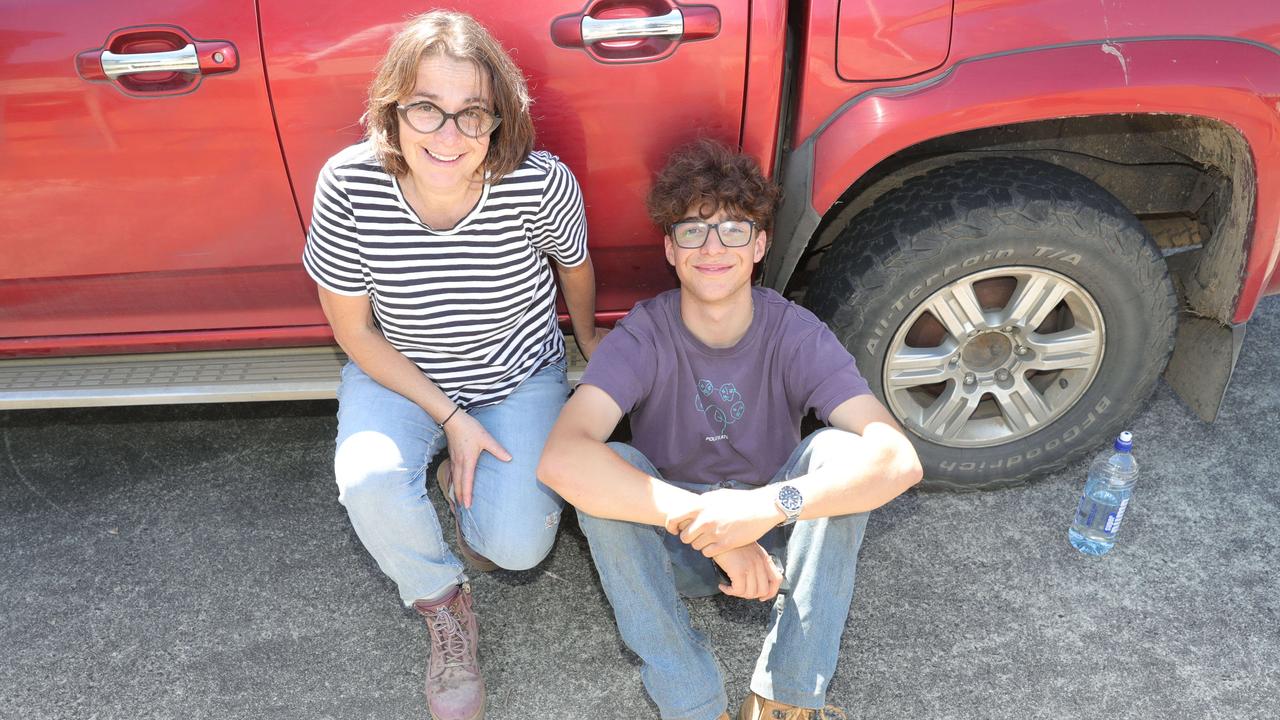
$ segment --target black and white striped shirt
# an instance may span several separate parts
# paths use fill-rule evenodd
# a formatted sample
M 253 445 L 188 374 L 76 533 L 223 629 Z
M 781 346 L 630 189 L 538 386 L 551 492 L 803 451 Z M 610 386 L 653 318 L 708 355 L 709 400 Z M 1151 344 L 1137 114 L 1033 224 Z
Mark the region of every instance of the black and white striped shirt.
M 545 151 L 533 151 L 517 169 L 493 185 L 486 183 L 475 207 L 452 230 L 434 230 L 421 223 L 404 198 L 397 181 L 381 167 L 366 141 L 348 148 L 329 159 L 319 175 L 303 261 L 308 274 L 325 289 L 345 296 L 369 295 L 376 321 L 389 342 L 418 366 L 451 399 L 467 408 L 500 402 L 537 369 L 564 357 L 564 340 L 557 323 L 555 284 L 546 255 L 566 266 L 577 266 L 587 258 L 584 210 L 580 189 L 569 168 Z

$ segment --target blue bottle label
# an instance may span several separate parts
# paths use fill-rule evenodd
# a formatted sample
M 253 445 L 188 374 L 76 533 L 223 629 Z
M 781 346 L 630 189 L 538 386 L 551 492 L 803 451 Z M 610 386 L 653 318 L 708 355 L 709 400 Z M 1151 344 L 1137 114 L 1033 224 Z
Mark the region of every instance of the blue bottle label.
M 1127 497 L 1121 503 L 1117 510 L 1113 513 L 1109 514 L 1104 525 L 1103 530 L 1107 535 L 1114 535 L 1119 529 L 1128 501 Z

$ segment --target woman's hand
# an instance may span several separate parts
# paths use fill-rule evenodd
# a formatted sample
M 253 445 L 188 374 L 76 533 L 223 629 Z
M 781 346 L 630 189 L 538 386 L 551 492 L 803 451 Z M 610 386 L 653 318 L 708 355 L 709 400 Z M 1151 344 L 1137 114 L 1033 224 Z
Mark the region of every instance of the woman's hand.
M 475 471 L 481 452 L 487 451 L 501 461 L 508 462 L 512 459 L 510 454 L 487 432 L 481 424 L 462 409 L 458 409 L 444 424 L 449 451 L 450 468 L 454 497 L 464 506 L 470 508 L 472 501 L 472 493 Z
M 783 578 L 782 574 L 764 549 L 756 542 L 722 553 L 712 558 L 724 571 L 729 576 L 730 584 L 721 583 L 719 587 L 722 592 L 728 595 L 749 599 L 768 600 L 776 596 Z
M 575 339 L 585 359 L 589 360 L 593 353 L 610 329 L 602 327 L 596 326 L 590 336 L 584 335 L 580 336 L 575 333 Z
M 571 267 L 555 264 L 560 281 L 560 286 L 578 346 L 585 358 L 589 359 L 600 341 L 609 330 L 595 326 L 595 311 L 596 289 L 593 266 L 589 254 L 581 264 Z

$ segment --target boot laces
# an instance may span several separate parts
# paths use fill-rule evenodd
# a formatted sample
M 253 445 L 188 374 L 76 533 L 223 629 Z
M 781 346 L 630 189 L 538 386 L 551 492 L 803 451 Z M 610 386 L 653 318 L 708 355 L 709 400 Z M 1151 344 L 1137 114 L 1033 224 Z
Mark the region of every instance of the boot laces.
M 430 625 L 436 650 L 440 652 L 439 668 L 458 667 L 468 667 L 470 663 L 470 642 L 466 630 L 456 616 L 446 607 L 441 607 L 433 612 Z

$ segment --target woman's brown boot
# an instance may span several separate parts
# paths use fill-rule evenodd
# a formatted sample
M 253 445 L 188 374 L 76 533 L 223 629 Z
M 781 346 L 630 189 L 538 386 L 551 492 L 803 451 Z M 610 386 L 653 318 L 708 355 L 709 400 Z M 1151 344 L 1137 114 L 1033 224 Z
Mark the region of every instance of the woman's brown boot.
M 485 691 L 483 678 L 478 664 L 478 625 L 473 611 L 470 585 L 463 583 L 439 601 L 420 600 L 413 603 L 413 608 L 426 619 L 431 637 L 431 652 L 426 672 L 425 691 L 432 720 L 480 720 L 484 714 Z

